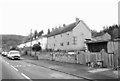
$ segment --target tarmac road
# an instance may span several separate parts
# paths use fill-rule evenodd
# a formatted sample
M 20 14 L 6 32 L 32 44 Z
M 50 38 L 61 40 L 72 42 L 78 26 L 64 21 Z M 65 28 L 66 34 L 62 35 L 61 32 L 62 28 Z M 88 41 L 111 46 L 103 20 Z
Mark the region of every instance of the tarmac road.
M 78 77 L 67 74 L 60 72 L 56 71 L 46 68 L 35 65 L 30 63 L 24 62 L 24 60 L 10 60 L 5 57 L 0 56 L 0 63 L 2 66 L 1 68 L 0 66 L 1 71 L 0 69 L 1 74 L 0 75 L 2 74 L 2 77 L 1 76 L 0 79 L 2 78 L 4 80 L 5 78 L 6 80 L 10 79 L 11 81 L 16 80 L 16 81 L 21 80 L 26 80 L 24 81 L 28 80 L 33 81 L 33 80 L 44 79 L 78 79 L 82 81 L 88 81 L 81 78 L 78 78 Z

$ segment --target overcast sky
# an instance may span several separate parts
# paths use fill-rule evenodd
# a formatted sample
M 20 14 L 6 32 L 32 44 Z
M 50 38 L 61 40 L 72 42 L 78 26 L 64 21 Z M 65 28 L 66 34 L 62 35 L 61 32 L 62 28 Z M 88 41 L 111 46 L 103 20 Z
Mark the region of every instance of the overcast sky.
M 68 24 L 75 22 L 75 18 L 78 17 L 79 19 L 84 21 L 89 27 L 91 29 L 99 31 L 103 29 L 103 26 L 109 26 L 114 24 L 118 24 L 118 1 L 120 0 L 0 0 L 0 34 L 8 34 L 27 35 L 30 33 L 30 29 L 32 29 L 32 31 L 37 30 L 37 31 L 44 30 L 45 34 L 48 28 L 52 29 L 56 26 L 58 27 L 59 25 Z

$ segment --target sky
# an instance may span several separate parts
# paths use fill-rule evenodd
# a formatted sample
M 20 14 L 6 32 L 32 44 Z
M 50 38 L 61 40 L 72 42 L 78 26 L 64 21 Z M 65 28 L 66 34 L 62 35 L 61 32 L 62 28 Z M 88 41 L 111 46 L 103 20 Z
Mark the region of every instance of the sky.
M 119 0 L 0 0 L 0 34 L 14 34 L 26 36 L 30 34 L 30 32 L 31 28 L 33 33 L 36 29 L 39 33 L 39 31 L 44 30 L 44 33 L 46 33 L 49 27 L 50 31 L 53 28 L 61 26 L 64 24 L 68 25 L 69 24 L 75 22 L 75 19 L 78 18 L 86 23 L 90 29 L 99 31 L 103 29 L 103 26 L 110 26 L 114 24 L 118 24 L 118 4 Z

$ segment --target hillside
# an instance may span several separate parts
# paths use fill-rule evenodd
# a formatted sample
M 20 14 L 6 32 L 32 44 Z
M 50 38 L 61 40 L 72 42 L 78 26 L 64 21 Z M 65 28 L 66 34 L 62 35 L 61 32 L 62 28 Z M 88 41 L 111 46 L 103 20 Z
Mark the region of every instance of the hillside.
M 25 36 L 17 35 L 0 35 L 0 36 L 2 39 L 2 48 L 5 49 L 9 49 L 10 46 L 16 46 L 22 43 L 23 39 L 24 41 L 26 37 Z

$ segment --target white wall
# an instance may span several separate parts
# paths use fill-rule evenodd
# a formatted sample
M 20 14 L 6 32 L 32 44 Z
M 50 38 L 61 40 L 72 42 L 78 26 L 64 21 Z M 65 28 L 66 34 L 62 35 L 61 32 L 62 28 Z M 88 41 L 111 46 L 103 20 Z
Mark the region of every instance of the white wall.
M 92 38 L 91 35 L 91 31 L 87 28 L 85 24 L 82 23 L 84 22 L 80 22 L 73 30 L 73 36 L 75 36 L 77 40 L 76 43 L 78 44 L 74 45 L 73 44 L 73 48 L 79 50 L 79 49 L 83 49 L 84 46 L 85 48 L 85 42 L 84 44 L 86 38 L 87 39 L 91 39 Z
M 67 50 L 72 49 L 71 44 L 72 39 L 71 41 L 72 32 L 65 32 L 67 33 L 63 33 L 58 35 L 52 36 L 48 38 L 48 48 L 57 49 L 63 50 Z M 67 42 L 69 42 L 69 45 L 67 45 Z M 61 46 L 61 43 L 63 43 L 63 46 Z M 55 47 L 54 45 L 55 43 Z M 69 35 L 68 36 L 68 34 L 69 34 Z
M 85 45 L 84 40 L 87 39 L 91 39 L 92 37 L 91 36 L 91 32 L 86 26 L 86 25 L 81 22 L 72 30 L 72 31 L 64 33 L 58 35 L 52 36 L 48 38 L 48 48 L 56 49 L 65 50 L 71 50 L 78 49 L 76 50 L 82 49 Z M 76 45 L 73 45 L 73 36 L 76 36 L 77 38 Z M 63 46 L 60 45 L 60 43 L 63 43 Z M 69 45 L 67 45 L 67 42 L 69 42 Z M 68 34 L 69 32 L 69 36 Z M 55 43 L 55 47 L 54 45 Z
M 41 43 L 40 47 L 41 45 L 42 49 L 46 49 L 47 43 L 47 38 L 46 37 L 42 37 L 36 40 L 37 44 L 39 42 Z

